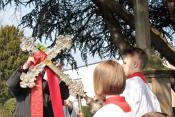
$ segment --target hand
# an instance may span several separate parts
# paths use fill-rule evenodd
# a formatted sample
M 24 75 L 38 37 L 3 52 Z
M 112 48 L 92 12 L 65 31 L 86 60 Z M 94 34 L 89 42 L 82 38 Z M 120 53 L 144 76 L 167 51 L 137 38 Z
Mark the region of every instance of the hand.
M 23 64 L 22 68 L 25 70 L 29 68 L 32 63 L 34 63 L 34 57 L 29 56 L 27 61 Z
M 64 106 L 66 106 L 67 107 L 70 114 L 71 114 L 73 109 L 73 105 L 71 101 L 70 102 L 69 98 L 65 100 L 64 101 Z
M 84 117 L 83 113 L 82 112 L 78 112 L 77 115 L 77 117 Z
M 71 101 L 69 99 L 65 99 L 67 100 L 64 100 L 64 105 L 67 106 L 71 105 Z

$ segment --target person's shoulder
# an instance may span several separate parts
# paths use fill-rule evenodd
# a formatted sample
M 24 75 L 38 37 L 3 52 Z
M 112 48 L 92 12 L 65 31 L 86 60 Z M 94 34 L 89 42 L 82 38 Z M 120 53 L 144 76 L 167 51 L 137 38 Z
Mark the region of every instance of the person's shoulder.
M 133 97 L 133 93 L 138 94 L 134 96 L 139 96 L 137 95 L 143 92 L 144 92 L 145 87 L 146 88 L 145 84 L 142 80 L 142 79 L 136 76 L 132 77 L 134 78 L 130 78 L 126 80 L 126 84 L 125 89 L 123 93 L 125 95 L 129 95 L 130 93 Z
M 99 110 L 97 111 L 93 117 L 117 117 L 115 116 L 124 117 L 135 117 L 134 112 L 129 112 L 125 113 L 119 106 L 112 104 L 108 104 L 104 106 Z
M 145 84 L 143 80 L 138 76 L 133 76 L 135 77 L 129 78 L 126 80 L 126 85 L 131 85 L 137 87 L 141 87 L 145 86 Z
M 97 111 L 93 117 L 108 117 L 106 116 L 110 117 L 114 117 L 120 115 L 124 113 L 121 109 L 119 109 L 121 108 L 116 105 L 112 104 L 108 104 L 102 107 L 102 108 Z

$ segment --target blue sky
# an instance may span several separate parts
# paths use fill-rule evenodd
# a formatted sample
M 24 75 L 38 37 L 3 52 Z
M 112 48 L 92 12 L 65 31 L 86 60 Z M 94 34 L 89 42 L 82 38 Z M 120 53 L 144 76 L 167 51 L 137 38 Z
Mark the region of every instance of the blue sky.
M 7 6 L 5 9 L 0 11 L 0 24 L 1 26 L 4 25 L 2 26 L 7 25 L 13 25 L 18 26 L 22 17 L 23 16 L 27 13 L 31 11 L 31 8 L 29 7 L 20 6 L 17 8 L 16 9 L 14 5 L 13 7 L 13 3 L 11 6 Z M 24 28 L 24 29 L 21 27 L 20 28 L 21 30 L 25 30 L 24 31 L 25 36 L 27 36 L 27 37 L 31 36 L 32 32 L 33 31 L 28 28 Z

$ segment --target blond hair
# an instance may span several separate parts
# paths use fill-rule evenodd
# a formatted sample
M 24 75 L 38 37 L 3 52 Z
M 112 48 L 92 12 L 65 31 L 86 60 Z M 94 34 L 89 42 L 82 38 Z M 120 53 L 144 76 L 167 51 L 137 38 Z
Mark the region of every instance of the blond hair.
M 97 65 L 94 71 L 93 77 L 94 87 L 95 94 L 98 96 L 113 95 L 121 94 L 123 91 L 125 87 L 126 79 L 126 77 L 123 70 L 122 66 L 118 63 L 112 60 L 107 60 L 102 62 Z

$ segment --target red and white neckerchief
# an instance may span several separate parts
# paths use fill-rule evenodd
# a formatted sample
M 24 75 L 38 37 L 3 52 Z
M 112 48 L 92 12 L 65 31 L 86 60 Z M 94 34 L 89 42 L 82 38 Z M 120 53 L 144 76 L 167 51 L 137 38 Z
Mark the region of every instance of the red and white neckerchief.
M 131 107 L 130 106 L 126 101 L 124 96 L 111 96 L 113 97 L 106 98 L 105 103 L 106 104 L 114 104 L 118 106 L 125 112 L 130 112 L 131 111 Z
M 144 74 L 140 72 L 136 72 L 128 76 L 128 79 L 132 78 L 136 76 L 138 76 L 140 78 L 147 84 L 148 82 Z

